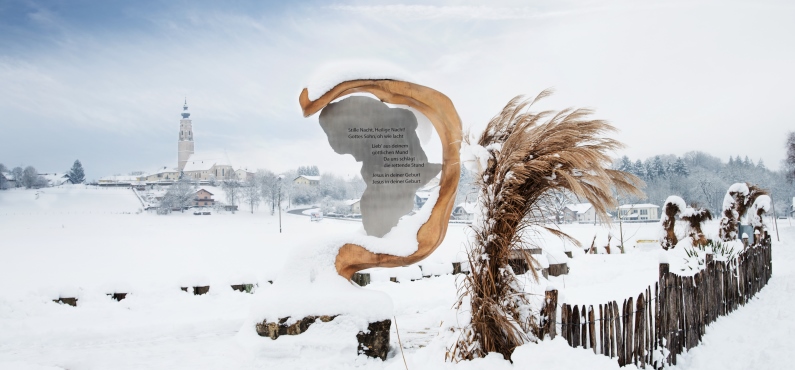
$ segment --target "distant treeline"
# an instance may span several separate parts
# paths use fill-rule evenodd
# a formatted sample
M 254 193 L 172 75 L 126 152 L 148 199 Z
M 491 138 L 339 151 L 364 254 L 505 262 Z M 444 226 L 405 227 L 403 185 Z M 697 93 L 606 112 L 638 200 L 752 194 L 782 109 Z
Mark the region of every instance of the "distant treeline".
M 719 158 L 700 151 L 691 151 L 680 157 L 673 155 L 659 155 L 641 160 L 624 156 L 614 163 L 614 168 L 632 173 L 646 182 L 645 192 L 647 197 L 621 200 L 621 203 L 631 203 L 646 202 L 661 205 L 669 195 L 678 195 L 687 202 L 708 208 L 714 214 L 719 214 L 722 208 L 723 198 L 729 186 L 738 182 L 747 182 L 771 191 L 777 214 L 788 214 L 795 191 L 795 187 L 787 181 L 787 171 L 773 171 L 767 168 L 761 159 L 754 163 L 747 155 L 743 158 L 739 156 L 729 158 L 727 163 Z

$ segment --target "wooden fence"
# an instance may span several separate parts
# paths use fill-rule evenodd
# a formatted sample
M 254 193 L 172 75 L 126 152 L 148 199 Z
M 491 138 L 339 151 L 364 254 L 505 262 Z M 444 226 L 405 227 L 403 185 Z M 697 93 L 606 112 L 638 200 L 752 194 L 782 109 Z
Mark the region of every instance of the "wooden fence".
M 771 244 L 768 240 L 765 244 L 747 248 L 731 261 L 714 261 L 711 254 L 706 256 L 706 268 L 693 276 L 681 276 L 669 271 L 669 264 L 659 264 L 659 281 L 634 298 L 630 297 L 620 304 L 615 301 L 595 306 L 560 304 L 560 322 L 556 322 L 557 310 L 557 291 L 548 291 L 542 310 L 539 337 L 549 334 L 553 339 L 556 334 L 556 324 L 560 325 L 562 335 L 572 347 L 592 348 L 594 353 L 616 358 L 620 366 L 632 363 L 641 368 L 648 366 L 655 368 L 677 364 L 677 355 L 698 345 L 705 333 L 706 326 L 721 316 L 727 315 L 750 300 L 769 281 L 772 271 Z

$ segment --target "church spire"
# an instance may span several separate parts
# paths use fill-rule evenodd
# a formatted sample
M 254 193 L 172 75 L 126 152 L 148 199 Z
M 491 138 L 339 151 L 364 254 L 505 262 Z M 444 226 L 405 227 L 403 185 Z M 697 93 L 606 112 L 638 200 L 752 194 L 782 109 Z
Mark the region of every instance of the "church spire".
M 183 118 L 183 119 L 187 119 L 190 117 L 190 113 L 188 112 L 188 108 L 186 98 L 185 99 L 183 107 L 183 111 L 181 114 Z

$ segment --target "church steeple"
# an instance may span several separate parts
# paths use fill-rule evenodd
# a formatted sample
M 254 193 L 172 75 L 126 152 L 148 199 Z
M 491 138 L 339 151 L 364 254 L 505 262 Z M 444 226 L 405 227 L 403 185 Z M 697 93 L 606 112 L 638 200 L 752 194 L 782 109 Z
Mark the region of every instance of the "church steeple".
M 190 117 L 190 113 L 188 112 L 188 108 L 186 98 L 185 99 L 183 107 L 183 111 L 181 114 L 184 120 Z
M 178 146 L 178 169 L 182 171 L 188 160 L 194 153 L 194 147 L 192 125 L 186 99 L 184 100 L 183 111 L 181 114 L 182 118 L 180 121 L 180 128 Z

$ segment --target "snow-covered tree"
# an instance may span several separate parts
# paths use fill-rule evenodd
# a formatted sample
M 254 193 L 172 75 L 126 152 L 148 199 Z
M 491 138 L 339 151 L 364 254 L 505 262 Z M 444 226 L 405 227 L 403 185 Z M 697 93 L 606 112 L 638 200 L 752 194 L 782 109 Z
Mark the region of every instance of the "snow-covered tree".
M 677 158 L 677 160 L 673 163 L 672 168 L 673 173 L 678 176 L 686 177 L 689 176 L 690 172 L 688 168 L 686 163 L 681 159 L 683 158 Z
M 319 192 L 316 186 L 307 185 L 303 184 L 295 184 L 292 188 L 290 195 L 292 202 L 296 204 L 311 204 L 316 201 L 319 197 Z
M 654 177 L 657 178 L 664 178 L 666 175 L 665 165 L 664 165 L 660 156 L 655 156 L 653 160 L 652 166 L 652 170 L 654 173 Z
M 785 161 L 786 171 L 786 175 L 787 179 L 791 182 L 795 182 L 795 132 L 790 132 L 788 136 L 786 144 L 786 148 L 787 152 Z
M 38 188 L 46 186 L 46 181 L 42 177 L 38 175 L 38 171 L 32 166 L 27 166 L 23 171 L 21 178 L 21 185 L 28 189 L 33 188 Z
M 76 159 L 67 176 L 73 184 L 79 184 L 85 182 L 85 177 L 84 170 L 80 161 Z
M 242 184 L 244 185 L 240 188 L 241 192 L 241 197 L 244 203 L 249 206 L 252 214 L 255 208 L 259 205 L 261 197 L 260 188 L 259 184 L 257 183 L 256 179 L 252 179 Z
M 171 210 L 178 209 L 184 212 L 184 210 L 192 206 L 196 196 L 197 186 L 192 180 L 184 176 L 168 188 L 160 205 L 161 213 L 167 213 Z
M 634 169 L 634 166 L 628 156 L 624 155 L 621 159 L 618 168 L 618 170 L 631 173 Z
M 284 180 L 279 176 L 268 170 L 258 170 L 255 176 L 255 181 L 260 187 L 260 193 L 262 197 L 271 207 L 271 214 L 274 214 L 282 191 L 282 183 Z
M 319 195 L 321 198 L 330 197 L 331 199 L 340 200 L 347 199 L 347 185 L 345 180 L 338 176 L 329 173 L 325 173 L 321 175 L 320 184 L 318 185 Z
M 310 166 L 300 166 L 298 169 L 298 175 L 315 176 L 320 176 L 320 172 L 318 167 L 314 165 Z
M 647 174 L 646 169 L 640 159 L 638 159 L 634 164 L 633 170 L 630 172 L 640 178 L 645 179 L 647 178 Z
M 0 164 L 0 190 L 7 189 L 8 185 L 8 183 L 4 173 L 5 173 L 9 170 L 1 163 Z
M 241 185 L 238 180 L 227 180 L 222 183 L 222 189 L 225 191 L 227 203 L 231 206 L 236 206 L 240 196 L 240 189 Z
M 24 171 L 21 167 L 17 166 L 11 170 L 11 173 L 15 181 L 15 187 L 19 187 L 23 186 L 21 181 Z

